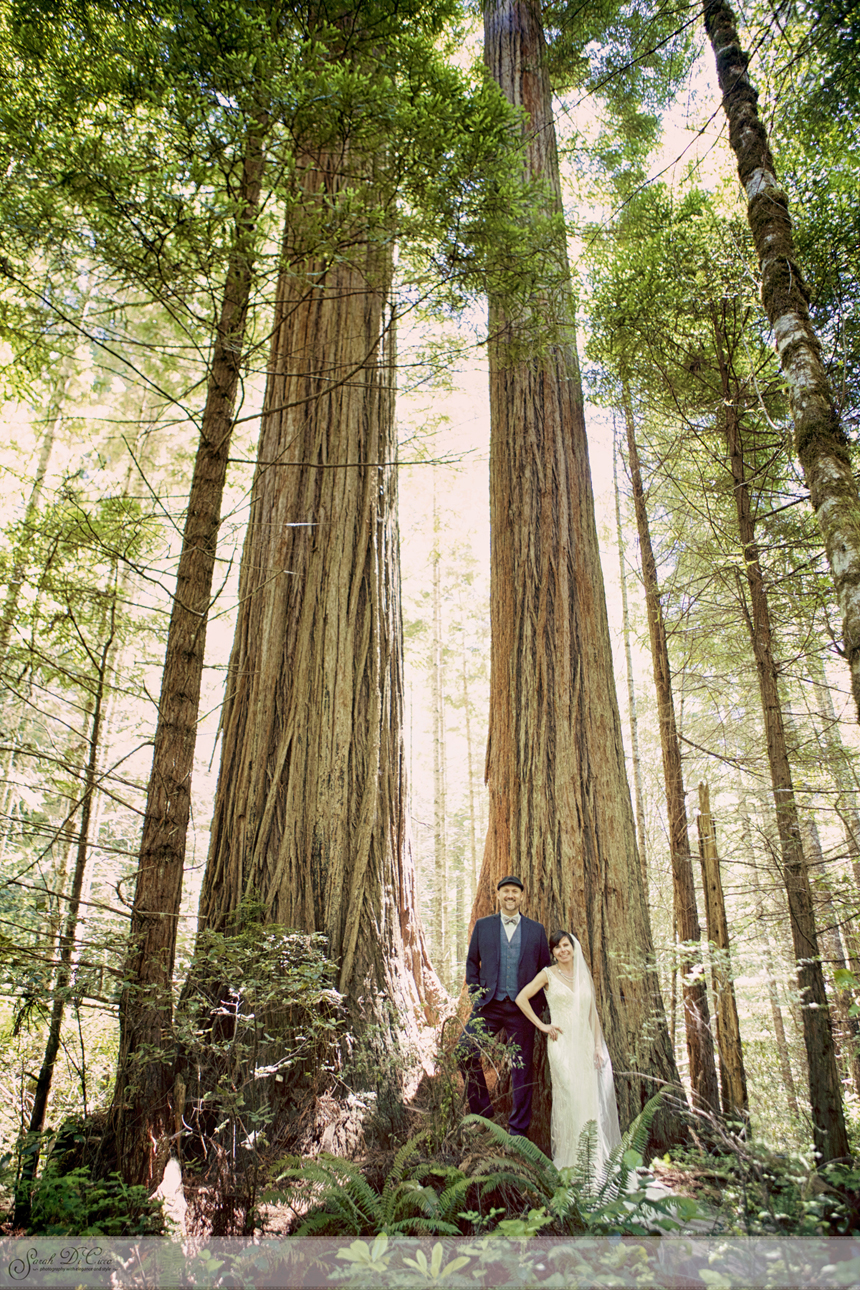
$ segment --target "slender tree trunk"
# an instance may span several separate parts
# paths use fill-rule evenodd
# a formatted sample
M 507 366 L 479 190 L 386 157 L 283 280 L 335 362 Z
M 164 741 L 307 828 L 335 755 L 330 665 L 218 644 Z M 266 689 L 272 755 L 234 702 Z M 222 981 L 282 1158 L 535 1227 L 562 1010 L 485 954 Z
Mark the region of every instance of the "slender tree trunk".
M 814 863 L 818 871 L 814 888 L 819 910 L 818 921 L 821 927 L 821 943 L 832 970 L 849 970 L 840 935 L 840 919 L 836 909 L 825 868 L 825 862 L 817 825 L 814 818 L 807 816 L 803 826 L 804 842 L 808 856 Z M 856 1092 L 860 1096 L 860 1027 L 856 1016 L 852 1015 L 851 1008 L 854 1001 L 849 990 L 837 984 L 832 984 L 832 1021 L 834 1037 L 845 1069 L 850 1076 Z
M 791 928 L 802 1004 L 802 1025 L 809 1069 L 809 1082 L 815 1147 L 823 1161 L 848 1155 L 848 1144 L 829 1011 L 815 925 L 814 910 L 788 756 L 766 588 L 761 567 L 752 504 L 746 477 L 740 421 L 718 320 L 714 314 L 714 327 L 723 388 L 725 428 L 751 613 L 747 621 L 758 676 L 782 860 L 782 872 L 788 899 Z
M 860 496 L 853 473 L 848 447 L 822 361 L 820 343 L 811 324 L 808 308 L 809 293 L 796 258 L 786 193 L 780 188 L 765 126 L 757 111 L 757 94 L 747 75 L 749 56 L 742 50 L 734 13 L 725 0 L 704 0 L 705 27 L 715 53 L 718 78 L 729 127 L 730 143 L 737 157 L 739 177 L 748 201 L 748 216 L 762 273 L 762 300 L 773 330 L 795 427 L 795 444 L 820 527 L 843 620 L 843 645 L 851 671 L 854 700 L 860 717 Z
M 29 535 L 42 498 L 44 483 L 75 364 L 73 355 L 67 355 L 61 361 L 55 389 L 46 415 L 35 473 L 22 522 L 21 538 L 14 550 L 11 569 L 6 586 L 6 593 L 0 613 L 0 673 L 6 660 L 28 561 Z M 81 310 L 81 322 L 85 320 L 89 304 L 88 291 Z M 5 702 L 5 689 L 0 689 L 0 710 Z
M 693 874 L 680 747 L 676 725 L 668 647 L 645 500 L 631 406 L 625 391 L 624 407 L 629 463 L 646 600 L 659 721 L 669 827 L 675 921 L 679 939 L 686 948 L 683 981 L 684 1012 L 691 1085 L 696 1106 L 711 1112 L 719 1111 L 719 1091 L 705 977 L 700 948 L 701 935 Z
M 629 719 L 630 724 L 635 805 L 639 851 L 646 891 L 648 883 L 644 803 L 638 733 L 638 720 L 631 645 L 631 636 L 627 589 L 627 571 L 621 515 L 621 500 L 617 466 L 620 444 L 614 444 L 613 461 L 613 479 L 615 499 L 617 541 L 618 545 L 620 582 L 622 601 L 622 626 L 626 659 Z
M 745 791 L 741 783 L 739 790 L 741 827 L 749 858 L 755 894 L 756 923 L 761 944 L 781 1077 L 785 1088 L 790 1112 L 795 1118 L 799 1118 L 799 1109 L 788 1044 L 773 971 L 773 958 L 771 941 L 767 931 L 767 923 L 765 905 L 752 837 L 749 813 Z
M 125 987 L 120 1002 L 120 1052 L 110 1119 L 117 1160 L 126 1182 L 156 1187 L 166 1164 L 175 1124 L 173 1097 L 172 982 L 190 806 L 190 794 L 208 616 L 211 601 L 218 531 L 252 284 L 254 245 L 263 171 L 265 121 L 248 131 L 234 234 L 218 322 L 186 518 L 169 629 L 130 930 Z
M 117 602 L 115 597 L 110 607 L 108 631 L 98 656 L 94 658 L 96 673 L 92 712 L 88 736 L 88 752 L 81 803 L 81 813 L 74 869 L 68 907 L 59 946 L 59 962 L 53 989 L 53 1002 L 46 1045 L 36 1087 L 28 1134 L 34 1135 L 27 1146 L 16 1192 L 14 1227 L 25 1227 L 29 1224 L 31 1186 L 37 1169 L 39 1154 L 39 1135 L 43 1132 L 56 1060 L 60 1045 L 63 1020 L 72 973 L 82 888 L 87 867 L 90 825 L 97 783 L 103 712 L 110 657 L 114 639 Z
M 371 1023 L 389 1027 L 393 1007 L 408 1031 L 422 1005 L 437 988 L 418 918 L 414 871 L 406 823 L 406 770 L 403 737 L 402 632 L 395 465 L 393 326 L 386 311 L 391 271 L 390 249 L 359 238 L 353 217 L 350 250 L 284 270 L 279 282 L 258 459 L 240 577 L 240 603 L 222 719 L 222 755 L 200 911 L 201 928 L 227 929 L 244 899 L 261 904 L 268 922 L 325 933 L 352 1028 Z M 306 210 L 321 208 L 321 219 L 337 219 L 340 203 L 351 199 L 362 163 L 358 158 L 325 154 L 303 158 L 298 174 Z
M 857 892 L 860 893 L 860 812 L 857 808 L 858 792 L 860 788 L 853 773 L 848 751 L 843 744 L 833 703 L 832 692 L 827 682 L 820 655 L 813 654 L 813 687 L 817 702 L 821 724 L 818 733 L 824 747 L 829 773 L 839 792 L 837 810 L 843 824 L 849 858 Z
M 709 940 L 716 949 L 716 956 L 712 958 L 712 976 L 717 1015 L 717 1036 L 720 1059 L 720 1080 L 723 1113 L 728 1119 L 746 1121 L 748 1117 L 748 1097 L 739 1022 L 731 966 L 729 936 L 714 823 L 710 810 L 708 786 L 700 782 L 698 824 L 704 896 Z
M 460 614 L 462 631 L 461 670 L 467 761 L 469 828 L 469 850 L 470 864 L 469 905 L 473 902 L 478 880 L 477 819 L 476 815 L 474 761 L 474 746 L 472 734 L 469 685 L 468 678 L 468 661 L 466 645 L 465 614 L 461 596 L 460 601 Z
M 432 626 L 431 687 L 433 719 L 434 817 L 434 918 L 436 937 L 436 951 L 443 978 L 448 984 L 451 974 L 451 950 L 448 913 L 451 894 L 448 889 L 447 818 L 446 785 L 444 668 L 442 630 L 441 559 L 439 521 L 436 497 L 436 482 L 434 469 L 433 488 L 433 520 L 434 546 L 431 558 L 432 580 Z M 456 917 L 456 901 L 453 909 Z
M 627 1124 L 661 1083 L 679 1084 L 656 973 L 649 965 L 652 937 L 627 781 L 596 528 L 561 208 L 559 174 L 540 8 L 536 0 L 489 0 L 484 9 L 486 66 L 510 102 L 524 110 L 525 175 L 546 187 L 548 212 L 558 219 L 557 239 L 546 257 L 547 276 L 557 282 L 513 317 L 496 298 L 490 302 L 491 506 L 491 687 L 487 774 L 491 815 L 474 916 L 493 910 L 497 880 L 509 872 L 522 876 L 528 897 L 527 912 L 551 927 L 564 926 L 578 934 L 594 977 L 599 1010 L 614 1065 L 621 1121 Z M 678 1138 L 681 1126 L 667 1114 L 655 1131 L 658 1145 Z M 548 1138 L 547 1099 L 541 1097 L 533 1130 L 539 1139 Z M 547 338 L 537 355 L 528 358 L 530 330 L 539 323 Z
M 678 938 L 677 929 L 673 927 L 673 945 L 674 951 L 673 956 L 671 976 L 670 1034 L 673 1051 L 676 1051 L 677 1034 L 678 977 L 679 973 L 678 958 Z

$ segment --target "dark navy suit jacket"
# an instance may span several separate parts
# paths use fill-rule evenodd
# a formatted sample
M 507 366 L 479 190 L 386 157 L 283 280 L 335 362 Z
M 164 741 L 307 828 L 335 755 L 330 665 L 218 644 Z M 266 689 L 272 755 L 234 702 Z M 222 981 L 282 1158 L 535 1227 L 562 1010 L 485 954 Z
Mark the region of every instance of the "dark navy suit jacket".
M 496 914 L 477 920 L 472 933 L 466 963 L 466 982 L 473 1000 L 473 1010 L 478 1011 L 493 999 L 499 982 L 500 956 L 501 914 Z M 545 930 L 542 924 L 521 915 L 521 944 L 517 978 L 518 991 L 529 984 L 540 971 L 550 965 L 551 959 Z M 540 1015 L 545 1005 L 544 993 L 540 991 L 530 1000 L 535 1012 Z

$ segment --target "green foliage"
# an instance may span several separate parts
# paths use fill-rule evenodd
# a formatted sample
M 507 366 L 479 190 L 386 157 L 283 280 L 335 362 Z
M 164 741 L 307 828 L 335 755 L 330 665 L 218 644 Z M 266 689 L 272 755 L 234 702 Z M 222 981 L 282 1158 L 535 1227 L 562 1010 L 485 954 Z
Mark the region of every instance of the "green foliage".
M 441 1151 L 443 1142 L 458 1132 L 461 1125 L 466 1101 L 466 1094 L 459 1063 L 461 1053 L 459 1042 L 463 1029 L 462 1019 L 457 1014 L 442 1021 L 434 1063 L 435 1075 L 428 1088 L 433 1100 L 431 1118 L 434 1150 Z M 473 1042 L 479 1053 L 482 1063 L 495 1069 L 497 1082 L 503 1079 L 511 1064 L 517 1061 L 516 1045 L 505 1044 L 499 1037 L 491 1034 L 482 1018 L 473 1018 Z
M 856 1230 L 860 1211 L 860 1171 L 853 1162 L 829 1162 L 817 1169 L 812 1152 L 778 1150 L 760 1139 L 747 1140 L 726 1134 L 719 1153 L 706 1154 L 701 1151 L 673 1151 L 672 1158 L 685 1166 L 702 1189 L 702 1197 L 715 1209 L 722 1230 L 745 1236 L 791 1235 L 807 1237 L 848 1234 Z
M 208 930 L 201 935 L 176 1020 L 176 1037 L 188 1075 L 186 1121 L 206 1143 L 219 1143 L 232 1161 L 254 1160 L 276 1114 L 276 1106 L 290 1096 L 303 1097 L 321 1084 L 331 1068 L 333 1044 L 341 1028 L 340 997 L 333 986 L 335 966 L 325 955 L 325 937 L 260 923 L 261 911 L 248 900 L 239 909 L 231 934 Z
M 417 1054 L 406 1049 L 403 1038 L 409 1028 L 402 1025 L 395 1010 L 387 1004 L 382 1010 L 384 1020 L 361 1028 L 360 1035 L 342 1034 L 340 1049 L 346 1053 L 339 1075 L 340 1082 L 352 1090 L 352 1096 L 368 1105 L 368 1114 L 363 1118 L 362 1129 L 365 1141 L 390 1145 L 402 1140 L 406 1133 L 407 1115 L 404 1103 L 404 1088 L 418 1064 Z
M 289 1181 L 287 1190 L 273 1189 L 263 1199 L 287 1202 L 299 1213 L 309 1209 L 293 1231 L 298 1236 L 350 1233 L 357 1235 L 406 1233 L 416 1235 L 440 1233 L 458 1234 L 456 1219 L 472 1181 L 461 1175 L 451 1180 L 450 1171 L 444 1171 L 441 1190 L 421 1181 L 437 1171 L 425 1160 L 415 1161 L 419 1148 L 430 1139 L 430 1133 L 423 1133 L 407 1141 L 395 1157 L 381 1192 L 372 1187 L 357 1163 L 324 1154 L 312 1161 L 293 1159 L 278 1176 L 278 1183 Z
M 37 1179 L 31 1193 L 31 1216 L 28 1234 L 41 1234 L 51 1236 L 156 1236 L 164 1232 L 164 1219 L 161 1202 L 150 1198 L 145 1187 L 127 1185 L 117 1173 L 103 1179 L 93 1179 L 87 1167 L 79 1167 L 64 1173 L 50 1157 Z
M 483 1130 L 498 1152 L 475 1154 L 469 1167 L 474 1177 L 481 1177 L 483 1191 L 498 1187 L 510 1202 L 516 1196 L 516 1207 L 528 1205 L 530 1217 L 516 1220 L 539 1227 L 552 1222 L 557 1233 L 570 1234 L 587 1231 L 599 1235 L 618 1233 L 639 1234 L 656 1229 L 674 1230 L 679 1226 L 675 1210 L 680 1206 L 684 1219 L 694 1216 L 691 1207 L 676 1197 L 670 1201 L 647 1197 L 647 1184 L 636 1172 L 642 1165 L 652 1123 L 664 1100 L 661 1093 L 650 1099 L 623 1136 L 599 1174 L 595 1170 L 596 1123 L 585 1125 L 579 1140 L 577 1166 L 560 1170 L 536 1145 L 520 1135 L 511 1136 L 499 1126 L 478 1116 L 467 1116 L 463 1123 Z M 498 1227 L 508 1235 L 530 1235 L 528 1231 L 505 1227 L 506 1219 Z
M 575 90 L 580 99 L 589 98 L 598 106 L 594 114 L 602 123 L 597 137 L 576 138 L 571 146 L 578 170 L 599 187 L 609 186 L 627 197 L 642 181 L 661 130 L 660 114 L 670 104 L 689 73 L 700 39 L 693 16 L 673 8 L 650 3 L 622 4 L 615 0 L 603 0 L 585 5 L 567 0 L 553 0 L 542 8 L 548 45 L 548 66 L 556 91 Z

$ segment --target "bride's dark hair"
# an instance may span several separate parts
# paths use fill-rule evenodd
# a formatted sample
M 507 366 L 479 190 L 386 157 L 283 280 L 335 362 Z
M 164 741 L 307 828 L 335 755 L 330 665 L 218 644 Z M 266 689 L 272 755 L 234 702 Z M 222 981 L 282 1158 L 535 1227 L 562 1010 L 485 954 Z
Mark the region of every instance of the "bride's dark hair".
M 549 938 L 549 947 L 551 952 L 556 948 L 562 939 L 568 939 L 573 947 L 575 939 L 571 933 L 561 929 L 556 929 L 551 934 Z

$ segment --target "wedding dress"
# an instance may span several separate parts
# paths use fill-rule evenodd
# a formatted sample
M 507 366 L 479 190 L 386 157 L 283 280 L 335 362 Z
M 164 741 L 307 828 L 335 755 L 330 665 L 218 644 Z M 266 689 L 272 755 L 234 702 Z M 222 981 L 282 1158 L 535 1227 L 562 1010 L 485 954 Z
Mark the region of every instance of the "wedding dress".
M 574 939 L 573 980 L 569 985 L 555 967 L 545 970 L 549 983 L 545 991 L 551 1014 L 551 1022 L 563 1032 L 547 1044 L 552 1084 L 551 1137 L 554 1164 L 559 1168 L 576 1165 L 581 1132 L 590 1119 L 596 1121 L 597 1133 L 594 1172 L 598 1179 L 612 1149 L 621 1141 L 611 1061 L 597 1014 L 593 982 L 578 941 Z

